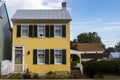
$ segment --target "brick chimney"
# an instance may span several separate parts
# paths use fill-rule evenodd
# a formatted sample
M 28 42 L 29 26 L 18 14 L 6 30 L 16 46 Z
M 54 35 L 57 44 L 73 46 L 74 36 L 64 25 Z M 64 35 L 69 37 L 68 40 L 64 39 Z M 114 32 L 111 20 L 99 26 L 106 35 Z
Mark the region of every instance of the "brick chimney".
M 67 5 L 67 2 L 62 2 L 62 9 L 66 9 Z

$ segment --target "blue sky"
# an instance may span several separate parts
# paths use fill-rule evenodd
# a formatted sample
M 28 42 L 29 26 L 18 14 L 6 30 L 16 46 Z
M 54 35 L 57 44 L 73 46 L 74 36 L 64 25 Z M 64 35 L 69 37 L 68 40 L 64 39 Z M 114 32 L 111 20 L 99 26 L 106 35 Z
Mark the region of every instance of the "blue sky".
M 75 38 L 76 38 L 77 35 L 84 32 L 93 32 L 93 31 L 97 32 L 100 37 L 101 35 L 102 42 L 107 46 L 105 47 L 110 47 L 115 45 L 116 43 L 120 41 L 120 3 L 119 5 L 120 1 L 120 0 L 65 0 L 68 2 L 68 6 L 70 9 L 72 19 L 73 19 L 71 23 L 71 40 Z
M 102 41 L 106 46 L 107 47 L 112 47 L 117 43 L 120 41 L 120 0 L 5 0 L 6 2 L 7 7 L 10 18 L 11 18 L 17 9 L 57 9 L 61 8 L 61 3 L 62 1 L 66 1 L 68 5 L 68 8 L 70 12 L 72 18 L 71 25 L 71 40 L 72 40 L 77 37 L 78 34 L 85 32 L 93 32 L 93 31 L 97 32 L 100 37 L 101 37 Z

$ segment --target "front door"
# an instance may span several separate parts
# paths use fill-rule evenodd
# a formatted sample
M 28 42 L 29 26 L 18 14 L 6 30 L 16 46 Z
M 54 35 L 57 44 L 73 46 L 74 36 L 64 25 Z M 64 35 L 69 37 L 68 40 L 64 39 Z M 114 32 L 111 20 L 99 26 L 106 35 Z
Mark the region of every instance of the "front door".
M 23 47 L 15 47 L 15 52 L 14 50 L 15 54 L 15 72 L 22 72 L 23 70 L 23 64 L 22 66 L 23 62 Z

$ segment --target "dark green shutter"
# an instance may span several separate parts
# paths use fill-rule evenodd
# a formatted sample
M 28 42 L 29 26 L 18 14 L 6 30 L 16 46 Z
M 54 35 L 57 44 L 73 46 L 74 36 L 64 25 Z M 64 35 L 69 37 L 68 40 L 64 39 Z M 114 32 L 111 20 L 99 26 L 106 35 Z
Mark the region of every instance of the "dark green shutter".
M 37 49 L 34 49 L 33 52 L 33 64 L 37 64 Z
M 29 37 L 32 37 L 33 32 L 32 28 L 33 30 L 33 26 L 31 25 L 29 25 Z
M 54 37 L 54 25 L 50 25 L 50 37 Z
M 62 25 L 62 37 L 66 37 L 66 25 Z
M 50 64 L 54 64 L 54 49 L 51 49 L 50 52 Z
M 34 25 L 34 37 L 37 37 L 37 25 Z
M 45 30 L 45 37 L 49 37 L 49 25 L 46 25 Z
M 64 48 L 62 51 L 62 64 L 66 64 L 66 50 Z
M 49 49 L 46 49 L 45 52 L 45 64 L 49 64 Z
M 17 37 L 21 37 L 21 25 L 17 25 Z

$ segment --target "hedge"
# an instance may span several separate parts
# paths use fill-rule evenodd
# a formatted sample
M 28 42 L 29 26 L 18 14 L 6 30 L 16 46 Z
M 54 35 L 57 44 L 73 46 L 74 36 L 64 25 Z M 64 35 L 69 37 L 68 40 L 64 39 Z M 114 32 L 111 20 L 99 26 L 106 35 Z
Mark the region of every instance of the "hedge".
M 92 61 L 84 62 L 83 65 L 83 71 L 85 72 L 83 72 L 85 76 L 93 78 L 95 75 L 100 75 L 109 74 L 116 75 L 120 75 L 120 60 L 102 60 L 100 61 Z

